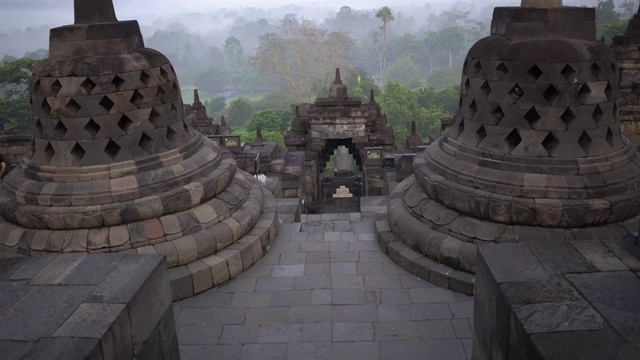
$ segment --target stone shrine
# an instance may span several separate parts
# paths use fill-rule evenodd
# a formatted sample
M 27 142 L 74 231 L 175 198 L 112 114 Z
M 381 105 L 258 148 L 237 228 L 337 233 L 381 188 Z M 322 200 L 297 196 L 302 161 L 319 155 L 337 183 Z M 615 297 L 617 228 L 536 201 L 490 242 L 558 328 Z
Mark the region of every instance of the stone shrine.
M 216 145 L 191 127 L 191 118 L 185 117 L 178 80 L 168 59 L 156 50 L 145 48 L 137 21 L 117 21 L 111 1 L 89 1 L 75 0 L 75 24 L 52 29 L 50 39 L 50 56 L 35 70 L 30 82 L 34 134 L 30 151 L 19 166 L 7 176 L 0 188 L 0 232 L 8 235 L 1 238 L 3 250 L 33 255 L 51 252 L 118 252 L 166 255 L 174 300 L 187 297 L 229 280 L 250 266 L 268 250 L 276 232 L 277 220 L 274 197 L 253 177 L 237 168 L 232 156 L 225 148 Z
M 363 104 L 359 97 L 350 97 L 346 86 L 341 79 L 340 70 L 336 68 L 336 73 L 328 98 L 317 98 L 313 104 L 304 104 L 296 109 L 296 116 L 292 121 L 291 130 L 285 134 L 284 143 L 290 150 L 299 151 L 305 151 L 306 171 L 306 199 L 307 209 L 312 212 L 317 210 L 316 206 L 323 190 L 320 181 L 320 176 L 330 157 L 338 146 L 346 146 L 361 167 L 365 147 L 376 146 L 388 150 L 395 150 L 395 136 L 391 128 L 387 126 L 386 116 L 382 114 L 380 107 L 376 101 L 372 90 L 368 104 Z

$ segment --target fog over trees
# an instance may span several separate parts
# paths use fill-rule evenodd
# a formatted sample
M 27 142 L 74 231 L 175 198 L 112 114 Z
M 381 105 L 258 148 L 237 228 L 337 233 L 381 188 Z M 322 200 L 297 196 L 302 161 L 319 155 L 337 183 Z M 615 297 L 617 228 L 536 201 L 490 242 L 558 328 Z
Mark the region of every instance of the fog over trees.
M 316 96 L 326 96 L 336 68 L 340 68 L 350 94 L 368 100 L 369 91 L 373 89 L 397 134 L 398 143 L 402 143 L 408 133 L 411 120 L 417 120 L 421 135 L 426 139 L 430 131 L 437 131 L 441 117 L 452 116 L 456 109 L 461 67 L 468 48 L 479 39 L 488 35 L 493 8 L 497 6 L 518 6 L 520 1 L 481 3 L 464 1 L 399 5 L 383 3 L 376 7 L 321 5 L 285 5 L 272 8 L 244 7 L 174 13 L 167 2 L 158 1 L 158 14 L 136 15 L 135 2 L 115 2 L 119 19 L 139 19 L 146 46 L 160 50 L 170 59 L 178 74 L 183 90 L 198 88 L 202 98 L 209 107 L 209 113 L 215 117 L 225 114 L 234 129 L 250 137 L 250 133 L 259 123 L 264 130 L 266 123 L 276 118 L 279 125 L 268 129 L 273 136 L 283 132 L 281 126 L 286 118 L 293 115 L 292 104 L 312 101 Z M 37 60 L 46 57 L 49 28 L 73 23 L 72 3 L 48 0 L 4 0 L 0 24 L 0 66 L 7 66 L 22 56 Z M 613 35 L 624 32 L 627 22 L 638 10 L 638 0 L 621 0 L 579 1 L 565 0 L 564 5 L 597 7 L 598 35 L 609 41 Z M 27 19 L 16 20 L 21 14 L 34 14 Z M 25 100 L 12 92 L 12 101 Z M 4 119 L 9 124 L 21 123 L 15 119 Z M 185 90 L 185 102 L 191 102 Z M 5 81 L 0 86 L 13 86 Z

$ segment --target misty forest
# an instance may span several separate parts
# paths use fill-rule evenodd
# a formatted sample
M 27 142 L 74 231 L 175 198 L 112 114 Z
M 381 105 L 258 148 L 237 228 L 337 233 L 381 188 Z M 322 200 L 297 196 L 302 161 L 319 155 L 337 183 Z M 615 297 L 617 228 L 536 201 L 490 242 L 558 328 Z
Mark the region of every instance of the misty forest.
M 366 102 L 372 89 L 395 132 L 398 145 L 409 135 L 411 121 L 415 120 L 420 134 L 426 141 L 430 133 L 439 131 L 441 119 L 451 117 L 457 109 L 461 67 L 469 47 L 481 38 L 489 35 L 491 12 L 495 4 L 473 5 L 459 2 L 438 7 L 427 5 L 396 8 L 392 5 L 366 10 L 344 6 L 331 12 L 310 9 L 290 5 L 270 10 L 251 8 L 221 10 L 214 13 L 198 13 L 174 15 L 141 24 L 146 46 L 160 51 L 168 57 L 178 73 L 185 103 L 193 103 L 193 89 L 197 89 L 210 115 L 217 123 L 223 115 L 235 134 L 241 135 L 244 142 L 254 140 L 256 127 L 260 126 L 265 139 L 283 144 L 283 135 L 290 125 L 295 105 L 312 101 L 319 96 L 327 96 L 336 68 L 340 68 L 343 80 L 348 87 L 350 96 L 359 96 Z M 29 128 L 29 98 L 27 86 L 31 70 L 47 55 L 48 25 L 36 28 L 0 30 L 0 119 L 5 125 L 21 131 Z M 625 32 L 627 22 L 638 10 L 638 0 L 600 0 L 597 4 L 597 36 L 610 43 L 612 36 Z M 564 1 L 565 5 L 583 6 L 580 2 Z

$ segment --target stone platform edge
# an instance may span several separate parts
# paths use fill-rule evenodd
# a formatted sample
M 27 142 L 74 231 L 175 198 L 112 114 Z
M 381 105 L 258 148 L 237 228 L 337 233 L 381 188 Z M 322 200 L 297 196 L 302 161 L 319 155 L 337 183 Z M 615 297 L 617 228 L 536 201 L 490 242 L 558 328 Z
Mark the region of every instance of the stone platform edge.
M 474 291 L 475 276 L 471 274 L 455 270 L 445 265 L 436 262 L 420 254 L 412 249 L 399 239 L 396 236 L 392 231 L 385 213 L 377 216 L 375 224 L 375 231 L 377 243 L 383 252 L 394 262 L 407 271 L 437 286 L 457 292 L 472 296 Z

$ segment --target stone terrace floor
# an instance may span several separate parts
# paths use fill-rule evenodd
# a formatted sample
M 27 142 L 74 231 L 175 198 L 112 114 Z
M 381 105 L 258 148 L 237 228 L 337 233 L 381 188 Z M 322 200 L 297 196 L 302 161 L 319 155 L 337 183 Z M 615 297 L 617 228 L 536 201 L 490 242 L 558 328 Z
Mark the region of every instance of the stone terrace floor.
M 374 237 L 374 215 L 363 206 L 363 213 L 303 215 L 301 223 L 281 224 L 275 244 L 267 255 L 248 270 L 226 284 L 174 304 L 182 360 L 209 359 L 397 359 L 466 360 L 471 358 L 471 329 L 473 325 L 473 298 L 437 287 L 412 275 L 399 267 L 380 251 Z

